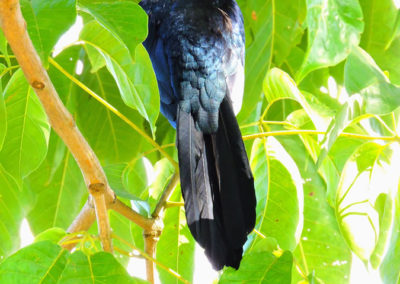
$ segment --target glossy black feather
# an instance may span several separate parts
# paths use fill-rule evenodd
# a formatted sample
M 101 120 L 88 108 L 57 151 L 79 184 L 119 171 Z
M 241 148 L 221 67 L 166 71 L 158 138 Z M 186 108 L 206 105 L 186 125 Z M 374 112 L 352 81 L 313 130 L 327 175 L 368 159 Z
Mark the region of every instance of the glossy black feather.
M 248 235 L 254 227 L 256 202 L 254 188 L 254 183 L 246 153 L 231 102 L 232 92 L 241 93 L 238 82 L 243 79 L 244 49 L 244 35 L 243 20 L 235 0 L 144 0 L 140 3 L 149 15 L 149 35 L 144 44 L 149 53 L 157 77 L 160 93 L 161 111 L 177 130 L 177 143 L 182 193 L 184 198 L 187 223 L 195 239 L 204 249 L 214 268 L 220 270 L 225 265 L 238 268 L 242 257 L 243 247 Z

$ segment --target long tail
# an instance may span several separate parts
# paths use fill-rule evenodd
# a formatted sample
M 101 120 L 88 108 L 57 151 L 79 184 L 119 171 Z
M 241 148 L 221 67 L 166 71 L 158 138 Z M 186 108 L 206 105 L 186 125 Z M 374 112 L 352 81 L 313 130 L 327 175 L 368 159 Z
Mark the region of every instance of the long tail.
M 220 270 L 224 265 L 238 268 L 242 257 L 243 246 L 247 239 L 247 235 L 253 230 L 255 223 L 255 214 L 256 202 L 253 178 L 239 128 L 233 111 L 231 102 L 229 98 L 225 98 L 220 107 L 218 132 L 213 134 L 204 134 L 196 129 L 192 115 L 183 111 L 178 111 L 177 136 L 177 142 L 182 193 L 184 198 L 187 222 L 192 233 L 197 242 L 204 248 L 205 252 L 215 269 Z

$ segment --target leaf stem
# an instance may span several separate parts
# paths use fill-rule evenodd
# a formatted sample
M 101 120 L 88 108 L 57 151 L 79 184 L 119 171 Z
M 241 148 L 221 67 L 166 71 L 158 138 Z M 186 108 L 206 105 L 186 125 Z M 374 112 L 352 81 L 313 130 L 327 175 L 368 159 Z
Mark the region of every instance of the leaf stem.
M 2 73 L 0 73 L 0 78 L 2 78 L 5 74 L 14 69 L 16 69 L 20 67 L 19 65 L 14 65 L 16 66 L 11 66 L 4 69 Z

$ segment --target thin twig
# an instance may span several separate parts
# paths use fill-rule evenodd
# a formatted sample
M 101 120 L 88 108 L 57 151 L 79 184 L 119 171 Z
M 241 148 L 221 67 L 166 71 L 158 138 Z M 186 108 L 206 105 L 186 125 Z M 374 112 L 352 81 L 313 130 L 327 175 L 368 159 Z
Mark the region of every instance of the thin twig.
M 166 189 L 165 189 L 152 214 L 152 217 L 155 218 L 159 217 L 161 215 L 166 203 L 176 186 L 179 181 L 179 173 L 175 173 L 171 179 Z
M 281 136 L 294 135 L 309 134 L 314 135 L 325 134 L 327 133 L 323 131 L 309 130 L 287 130 L 283 131 L 278 131 L 262 132 L 260 133 L 243 136 L 243 140 L 253 140 L 253 139 L 266 137 L 273 136 Z M 351 133 L 342 133 L 338 136 L 344 137 L 361 139 L 366 140 L 374 140 L 395 141 L 399 141 L 399 137 L 393 136 L 373 136 Z

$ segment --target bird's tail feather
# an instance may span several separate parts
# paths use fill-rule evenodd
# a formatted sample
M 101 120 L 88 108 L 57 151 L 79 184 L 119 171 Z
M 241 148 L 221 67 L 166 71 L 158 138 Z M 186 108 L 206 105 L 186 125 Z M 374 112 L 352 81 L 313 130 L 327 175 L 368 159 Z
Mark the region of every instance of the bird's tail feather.
M 238 268 L 242 257 L 242 247 L 255 224 L 255 212 L 256 202 L 253 178 L 239 128 L 229 98 L 225 98 L 220 107 L 218 132 L 211 134 L 204 134 L 195 127 L 192 115 L 182 110 L 178 110 L 177 129 L 177 141 L 182 192 L 185 202 L 185 208 L 188 225 L 195 239 L 204 249 L 215 269 L 222 269 L 224 265 Z

